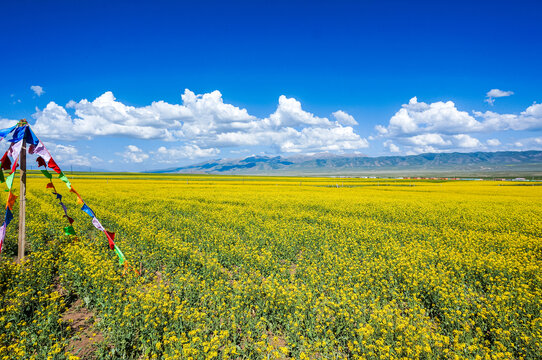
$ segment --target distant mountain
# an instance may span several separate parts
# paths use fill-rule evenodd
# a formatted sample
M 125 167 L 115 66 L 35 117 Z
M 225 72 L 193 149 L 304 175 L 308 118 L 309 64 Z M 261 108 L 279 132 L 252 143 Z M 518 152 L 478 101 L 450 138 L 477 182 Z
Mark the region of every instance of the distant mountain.
M 371 157 L 360 155 L 339 155 L 323 154 L 307 156 L 297 156 L 287 157 L 253 156 L 242 159 L 219 159 L 186 166 L 161 170 L 152 172 L 165 173 L 223 174 L 256 175 L 370 175 L 403 175 L 455 174 L 459 175 L 472 174 L 498 174 L 527 173 L 536 176 L 542 176 L 542 151 L 502 151 L 498 152 L 451 153 L 431 153 L 408 156 L 393 156 Z

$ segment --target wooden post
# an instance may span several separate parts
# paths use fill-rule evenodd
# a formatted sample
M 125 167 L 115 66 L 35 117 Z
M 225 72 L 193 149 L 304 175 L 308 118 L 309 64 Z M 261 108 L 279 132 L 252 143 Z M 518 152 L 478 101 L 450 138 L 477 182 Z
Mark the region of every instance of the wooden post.
M 19 219 L 18 248 L 18 262 L 21 262 L 24 257 L 25 251 L 25 242 L 26 238 L 25 227 L 25 219 L 26 197 L 26 140 L 24 136 L 21 150 L 20 155 L 20 184 Z

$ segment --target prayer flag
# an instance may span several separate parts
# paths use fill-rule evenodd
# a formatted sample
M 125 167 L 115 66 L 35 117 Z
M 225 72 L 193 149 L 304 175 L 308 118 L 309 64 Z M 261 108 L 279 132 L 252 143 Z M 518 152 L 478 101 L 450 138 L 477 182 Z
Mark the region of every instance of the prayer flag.
M 36 154 L 40 157 L 42 158 L 45 163 L 48 163 L 51 158 L 51 156 L 47 149 L 45 148 L 44 144 L 40 141 L 36 147 L 30 147 L 29 149 L 29 153 L 32 154 Z
M 85 204 L 84 203 L 81 209 L 83 211 L 93 218 L 96 216 L 94 215 L 93 211 Z
M 45 166 L 46 166 L 46 162 L 45 161 L 42 157 L 38 157 L 36 160 L 37 164 L 38 162 L 38 167 Z
M 52 179 L 52 177 L 51 173 L 50 173 L 45 169 L 41 169 L 43 170 L 39 170 L 43 173 L 43 175 L 50 179 Z
M 8 208 L 6 210 L 5 218 L 5 222 L 6 228 L 12 220 L 13 219 L 13 215 L 12 211 Z
M 104 232 L 106 235 L 107 236 L 110 248 L 113 250 L 115 246 L 114 240 L 115 236 L 115 233 L 104 230 Z
M 10 174 L 6 179 L 6 184 L 8 188 L 9 189 L 11 190 L 14 178 L 15 173 L 14 172 Z
M 10 128 L 2 129 L 0 131 L 0 138 L 4 138 L 5 137 L 10 133 L 16 128 L 16 125 Z
M 71 226 L 64 227 L 64 231 L 66 236 L 71 235 L 75 235 L 75 231 L 73 227 L 73 226 L 69 225 Z
M 46 188 L 50 188 L 54 189 L 55 188 L 52 182 L 50 182 L 46 184 Z
M 54 170 L 56 173 L 60 174 L 61 172 L 60 168 L 59 167 L 56 163 L 52 157 L 51 157 L 49 161 L 48 162 L 48 167 Z
M 7 201 L 7 208 L 11 210 L 13 209 L 13 206 L 16 200 L 17 196 L 15 195 L 10 191 L 9 194 Z
M 71 189 L 71 184 L 69 180 L 61 170 L 59 174 L 59 179 L 61 179 L 65 184 L 66 182 L 66 186 L 70 189 Z
M 26 126 L 25 137 L 27 144 L 33 145 L 34 146 L 38 144 L 39 143 L 39 139 L 36 136 L 32 131 L 29 126 Z
M 19 141 L 19 142 L 11 144 L 7 151 L 7 155 L 10 156 L 16 161 L 19 156 L 20 153 L 22 148 L 22 141 Z
M 93 225 L 99 230 L 104 231 L 105 231 L 104 227 L 102 225 L 96 217 L 95 216 L 92 220 Z
M 123 254 L 119 248 L 115 245 L 114 246 L 114 251 L 115 251 L 119 258 L 119 264 L 122 265 L 124 264 L 125 260 L 125 258 Z
M 70 192 L 74 193 L 75 195 L 76 193 L 77 199 L 76 203 L 79 205 L 80 204 L 84 204 L 84 202 L 81 197 L 76 190 L 72 187 L 70 190 Z
M 2 170 L 10 170 L 12 165 L 11 161 L 8 156 L 8 152 L 6 150 L 6 152 L 2 158 L 1 161 L 1 166 Z
M 15 159 L 15 160 L 12 166 L 10 173 L 14 173 L 16 170 L 18 166 L 18 159 Z
M 2 226 L 0 228 L 0 253 L 1 253 L 4 241 L 6 230 L 6 225 L 5 221 Z
M 25 132 L 27 126 L 21 126 L 16 128 L 11 139 L 8 140 L 9 142 L 16 143 L 22 140 L 24 136 Z

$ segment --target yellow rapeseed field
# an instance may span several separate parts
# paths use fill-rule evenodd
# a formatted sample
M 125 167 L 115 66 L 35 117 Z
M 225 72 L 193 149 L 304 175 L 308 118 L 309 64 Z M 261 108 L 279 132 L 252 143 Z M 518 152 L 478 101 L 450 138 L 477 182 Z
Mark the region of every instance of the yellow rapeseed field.
M 140 277 L 120 266 L 103 233 L 96 230 L 65 187 L 58 183 L 78 236 L 64 236 L 65 219 L 43 176 L 29 175 L 27 210 L 28 255 L 24 264 L 15 265 L 17 221 L 10 226 L 0 265 L 0 359 L 76 359 L 80 354 L 69 346 L 79 335 L 63 319 L 63 314 L 77 298 L 94 315 L 95 328 L 104 338 L 95 348 L 95 358 L 131 359 L 540 359 L 542 351 L 542 185 L 485 181 L 424 181 L 408 180 L 157 175 L 73 175 L 69 179 L 108 230 L 116 232 L 115 241 L 132 267 L 142 272 Z

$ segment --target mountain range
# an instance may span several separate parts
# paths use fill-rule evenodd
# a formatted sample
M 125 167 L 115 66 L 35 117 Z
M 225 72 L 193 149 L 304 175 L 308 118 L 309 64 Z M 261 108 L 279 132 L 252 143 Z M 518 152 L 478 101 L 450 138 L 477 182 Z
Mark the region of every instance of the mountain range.
M 501 151 L 499 152 L 446 153 L 427 153 L 418 155 L 369 157 L 362 155 L 345 155 L 319 154 L 308 156 L 301 155 L 289 157 L 275 156 L 251 156 L 240 159 L 217 159 L 186 166 L 164 169 L 151 172 L 158 173 L 215 174 L 261 175 L 339 175 L 352 176 L 375 175 L 385 176 L 414 175 L 422 176 L 437 175 L 456 175 L 460 176 L 473 175 L 502 176 L 521 175 L 542 176 L 542 151 Z

